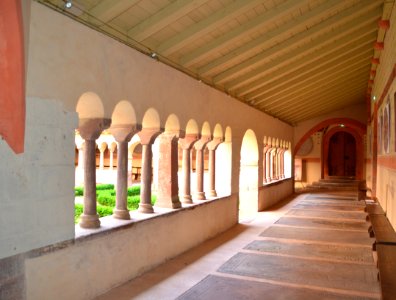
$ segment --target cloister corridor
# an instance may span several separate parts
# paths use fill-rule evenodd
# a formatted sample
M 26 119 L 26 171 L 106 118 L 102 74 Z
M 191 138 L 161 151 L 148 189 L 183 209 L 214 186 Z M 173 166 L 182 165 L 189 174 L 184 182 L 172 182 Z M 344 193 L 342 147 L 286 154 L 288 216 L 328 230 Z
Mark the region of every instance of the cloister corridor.
M 326 193 L 315 193 L 297 194 L 288 198 L 265 212 L 259 212 L 256 218 L 248 222 L 238 224 L 222 234 L 138 277 L 96 298 L 97 300 L 158 299 L 318 299 L 380 299 L 380 292 L 374 256 L 371 247 L 373 241 L 367 231 L 369 224 L 365 219 L 364 201 L 357 201 L 356 195 L 349 192 Z

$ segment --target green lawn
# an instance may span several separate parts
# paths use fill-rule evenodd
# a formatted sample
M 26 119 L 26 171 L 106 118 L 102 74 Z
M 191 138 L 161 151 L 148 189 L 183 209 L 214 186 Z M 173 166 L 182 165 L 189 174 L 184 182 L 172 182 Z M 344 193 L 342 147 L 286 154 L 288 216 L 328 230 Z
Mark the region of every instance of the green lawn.
M 99 184 L 96 186 L 97 206 L 97 211 L 100 217 L 111 215 L 115 206 L 115 202 L 116 194 L 113 184 Z M 136 210 L 138 207 L 140 199 L 140 185 L 128 187 L 127 206 L 129 210 Z M 76 202 L 75 207 L 75 223 L 77 224 L 83 211 L 83 205 Z M 77 186 L 75 189 L 75 196 L 83 196 L 83 187 Z M 156 200 L 156 196 L 152 194 L 152 204 L 154 204 Z

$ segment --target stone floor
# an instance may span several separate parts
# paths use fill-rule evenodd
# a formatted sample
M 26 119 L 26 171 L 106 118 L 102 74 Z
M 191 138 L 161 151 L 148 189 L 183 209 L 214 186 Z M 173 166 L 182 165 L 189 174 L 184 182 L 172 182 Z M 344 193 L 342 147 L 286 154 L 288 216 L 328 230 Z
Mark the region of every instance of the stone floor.
M 381 299 L 376 267 L 371 249 L 372 240 L 367 233 L 368 224 L 365 220 L 364 205 L 348 193 L 336 194 L 303 194 L 287 200 L 269 211 L 259 213 L 254 220 L 240 224 L 216 238 L 206 242 L 149 272 L 97 298 L 101 300 L 115 299 L 119 300 L 136 299 L 264 299 Z

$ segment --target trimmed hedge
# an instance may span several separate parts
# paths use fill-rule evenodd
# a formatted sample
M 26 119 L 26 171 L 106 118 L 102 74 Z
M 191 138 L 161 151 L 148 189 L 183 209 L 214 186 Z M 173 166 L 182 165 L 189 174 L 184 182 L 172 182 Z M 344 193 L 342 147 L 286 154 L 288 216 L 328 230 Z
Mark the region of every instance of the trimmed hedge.
M 116 198 L 116 192 L 113 184 L 98 184 L 96 187 L 97 203 L 97 211 L 100 217 L 111 215 L 115 206 Z M 133 186 L 128 188 L 127 193 L 127 208 L 130 210 L 134 210 L 138 209 L 139 204 L 140 200 L 140 185 L 138 186 Z M 79 218 L 83 211 L 83 204 L 75 204 L 75 223 L 79 223 Z M 83 196 L 83 187 L 79 186 L 80 187 L 75 187 L 75 196 Z M 154 206 L 156 199 L 156 195 L 152 195 L 151 201 Z

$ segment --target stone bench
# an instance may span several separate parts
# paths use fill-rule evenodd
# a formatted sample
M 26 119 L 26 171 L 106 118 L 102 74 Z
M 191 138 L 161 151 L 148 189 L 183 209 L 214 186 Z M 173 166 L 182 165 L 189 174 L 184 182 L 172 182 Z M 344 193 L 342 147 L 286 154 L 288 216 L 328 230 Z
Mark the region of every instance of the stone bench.
M 374 203 L 366 203 L 365 212 L 367 212 L 367 215 L 366 220 L 369 221 L 371 215 L 385 215 L 385 213 L 381 206 L 378 202 Z
M 396 278 L 395 274 L 396 266 L 396 245 L 382 244 L 378 244 L 376 248 L 378 260 L 378 269 L 379 271 L 378 278 L 380 282 L 382 297 L 381 299 L 386 300 L 395 299 L 396 291 Z
M 375 242 L 373 245 L 373 249 L 375 252 L 377 244 L 392 245 L 396 245 L 396 233 L 388 219 L 384 214 L 369 214 L 371 225 L 368 230 L 370 237 L 375 237 Z

